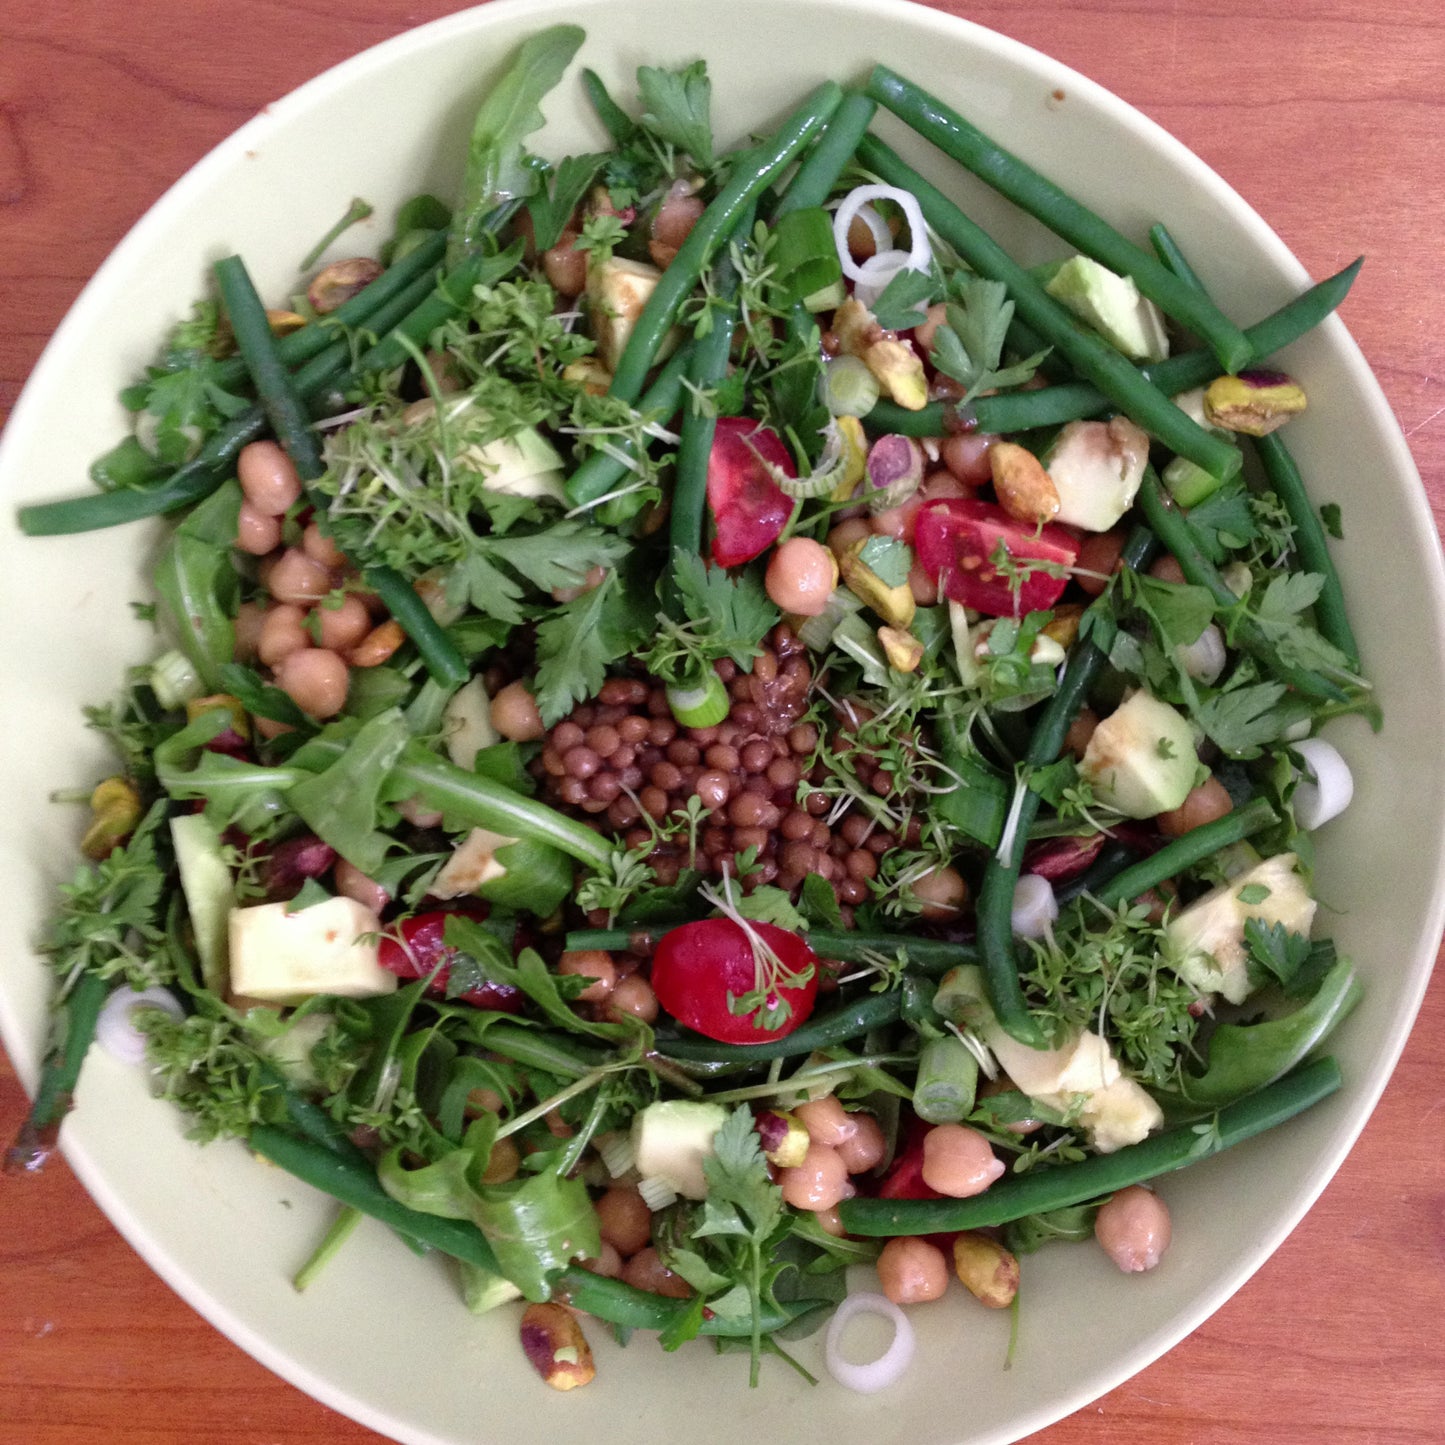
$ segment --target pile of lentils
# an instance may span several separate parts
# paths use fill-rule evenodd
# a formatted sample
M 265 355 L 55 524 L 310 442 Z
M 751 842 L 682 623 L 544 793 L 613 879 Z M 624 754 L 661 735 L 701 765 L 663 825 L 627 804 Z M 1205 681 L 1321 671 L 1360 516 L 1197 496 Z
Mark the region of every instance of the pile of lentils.
M 552 728 L 533 767 L 548 802 L 619 836 L 630 850 L 655 841 L 644 814 L 672 835 L 656 841 L 648 859 L 661 885 L 671 884 L 685 867 L 718 877 L 734 871 L 736 855 L 755 848 L 756 867 L 741 880 L 745 892 L 767 883 L 795 893 L 809 874 L 818 874 L 831 884 L 848 923 L 852 906 L 865 901 L 881 855 L 899 843 L 897 834 L 881 827 L 856 805 L 835 813 L 836 798 L 808 787 L 829 777 L 826 767 L 815 759 L 821 728 L 809 718 L 813 675 L 804 646 L 786 624 L 774 628 L 748 674 L 726 659 L 714 665 L 729 692 L 731 706 L 726 720 L 712 727 L 684 728 L 672 716 L 663 686 L 651 678 L 609 677 L 594 700 L 581 705 Z M 706 811 L 692 857 L 686 827 L 678 828 L 679 818 L 695 794 Z M 857 756 L 856 770 L 881 797 L 892 790 L 892 776 Z

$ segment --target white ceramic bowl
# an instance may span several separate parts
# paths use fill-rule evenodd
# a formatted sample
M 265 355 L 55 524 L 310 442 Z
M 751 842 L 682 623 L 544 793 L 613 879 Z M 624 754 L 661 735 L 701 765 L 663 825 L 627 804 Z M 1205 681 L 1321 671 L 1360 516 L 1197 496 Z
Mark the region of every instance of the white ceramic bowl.
M 1369 994 L 1337 1039 L 1346 1089 L 1289 1127 L 1164 1182 L 1180 1246 L 1154 1275 L 1124 1278 L 1094 1249 L 1053 1248 L 1030 1258 L 1017 1355 L 1005 1372 L 1008 1320 L 958 1299 L 917 1314 L 922 1360 L 898 1389 L 867 1399 L 769 1367 L 762 1390 L 748 1392 L 741 1362 L 699 1345 L 670 1360 L 646 1337 L 622 1352 L 595 1328 L 599 1378 L 583 1395 L 564 1399 L 541 1388 L 520 1354 L 510 1316 L 468 1317 L 442 1260 L 419 1260 L 368 1224 L 303 1297 L 288 1282 L 330 1218 L 330 1204 L 232 1145 L 198 1149 L 183 1139 L 181 1117 L 148 1097 L 141 1075 L 99 1055 L 88 1061 L 65 1141 L 71 1164 L 127 1238 L 186 1299 L 257 1358 L 330 1405 L 403 1442 L 455 1445 L 483 1438 L 547 1445 L 577 1423 L 597 1442 L 657 1439 L 682 1420 L 697 1445 L 785 1427 L 790 1444 L 963 1445 L 1014 1440 L 1085 1404 L 1147 1364 L 1215 1310 L 1275 1249 L 1334 1172 L 1382 1090 L 1418 1006 L 1441 927 L 1445 775 L 1437 744 L 1445 697 L 1441 627 L 1414 626 L 1409 651 L 1392 641 L 1395 598 L 1410 595 L 1418 619 L 1445 617 L 1435 534 L 1408 451 L 1379 390 L 1342 325 L 1333 319 L 1285 355 L 1312 399 L 1289 439 L 1317 494 L 1343 503 L 1350 531 L 1339 557 L 1356 626 L 1388 720 L 1378 738 L 1353 723 L 1332 730 L 1356 767 L 1356 805 L 1320 838 L 1319 888 L 1340 946 L 1359 961 Z M 283 292 L 299 249 L 359 193 L 377 203 L 379 236 L 397 203 L 423 187 L 447 194 L 458 176 L 468 122 L 490 76 L 520 38 L 555 19 L 581 19 L 590 35 L 581 59 L 624 87 L 637 63 L 709 60 L 721 140 L 767 125 L 821 77 L 856 78 L 880 58 L 942 95 L 1131 233 L 1165 220 L 1226 308 L 1247 321 L 1271 311 L 1307 283 L 1305 273 L 1260 219 L 1200 161 L 1119 100 L 1025 47 L 920 7 L 856 0 L 735 0 L 726 6 L 685 0 L 494 4 L 402 36 L 327 73 L 260 115 L 178 182 L 116 250 L 58 331 L 14 413 L 0 455 L 0 613 L 8 625 L 0 704 L 6 727 L 0 867 L 11 903 L 1 920 L 0 1027 L 23 1079 L 33 1086 L 46 1033 L 47 973 L 29 950 L 57 881 L 73 870 L 76 839 L 46 801 L 49 791 L 99 774 L 106 757 L 78 722 L 81 705 L 107 698 L 125 660 L 145 658 L 155 644 L 124 603 L 141 597 L 159 526 L 61 540 L 25 541 L 14 532 L 12 503 L 75 492 L 89 460 L 124 430 L 115 391 L 137 373 L 221 253 L 240 251 L 267 295 Z M 1046 235 L 887 123 L 884 130 L 1025 261 L 1051 255 Z M 547 152 L 594 147 L 601 139 L 571 82 L 548 102 Z M 817 1368 L 818 1337 L 798 1349 Z

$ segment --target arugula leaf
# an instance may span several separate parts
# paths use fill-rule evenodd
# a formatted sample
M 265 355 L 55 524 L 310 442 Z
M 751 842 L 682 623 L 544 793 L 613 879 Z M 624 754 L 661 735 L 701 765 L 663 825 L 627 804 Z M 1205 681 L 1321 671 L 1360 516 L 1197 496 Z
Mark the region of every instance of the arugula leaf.
M 346 738 L 345 751 L 327 767 L 295 784 L 288 793 L 288 803 L 316 834 L 361 871 L 371 876 L 384 863 L 393 843 L 379 828 L 380 792 L 411 736 L 400 709 L 389 709 L 357 727 L 351 721 L 331 725 L 322 732 L 326 738 Z M 291 758 L 296 767 L 308 767 L 308 750 L 306 744 Z
M 922 325 L 926 318 L 925 309 L 941 297 L 942 288 L 937 278 L 929 272 L 904 268 L 893 276 L 870 308 L 878 324 L 888 330 L 906 330 Z
M 531 1301 L 543 1301 L 550 1296 L 550 1279 L 578 1257 L 594 1257 L 600 1250 L 598 1219 L 583 1179 L 544 1172 L 505 1184 L 485 1186 L 475 1192 L 471 1204 L 472 1219 L 494 1249 L 500 1269 Z
M 1003 283 L 972 276 L 959 287 L 960 301 L 947 304 L 947 324 L 936 331 L 932 359 L 935 367 L 968 388 L 961 402 L 966 403 L 986 389 L 1018 386 L 1029 380 L 1048 351 L 1042 351 L 1013 366 L 999 367 L 1014 308 Z
M 711 85 L 704 62 L 699 60 L 681 70 L 673 71 L 644 66 L 637 70 L 639 96 L 645 108 L 640 118 L 641 125 L 660 140 L 684 152 L 705 170 L 710 170 L 714 163 L 710 108 Z
M 583 28 L 573 25 L 555 25 L 532 36 L 521 45 L 479 109 L 471 131 L 467 165 L 449 237 L 447 263 L 450 268 L 481 243 L 483 221 L 499 204 L 532 195 L 539 185 L 536 169 L 527 161 L 524 139 L 546 123 L 539 103 L 556 86 L 586 36 Z
M 539 186 L 526 205 L 532 218 L 536 249 L 540 252 L 555 246 L 577 206 L 607 158 L 604 152 L 565 157 Z

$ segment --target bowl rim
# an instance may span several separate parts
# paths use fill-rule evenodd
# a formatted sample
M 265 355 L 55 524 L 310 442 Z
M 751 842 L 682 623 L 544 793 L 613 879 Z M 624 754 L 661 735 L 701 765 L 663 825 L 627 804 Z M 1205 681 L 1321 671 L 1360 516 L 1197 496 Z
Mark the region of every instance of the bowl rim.
M 87 331 L 88 315 L 116 272 L 171 224 L 171 217 L 191 195 L 282 126 L 334 93 L 446 40 L 525 16 L 542 25 L 603 15 L 608 0 L 492 0 L 398 33 L 331 66 L 264 107 L 193 163 L 135 222 L 81 289 L 35 363 L 0 437 L 0 478 L 6 474 L 8 456 L 73 334 Z M 1445 876 L 1438 876 L 1416 949 L 1429 958 L 1400 996 L 1384 1049 L 1367 1079 L 1351 1081 L 1356 1104 L 1294 1187 L 1294 1203 L 1236 1264 L 1157 1332 L 1073 1390 L 1025 1411 L 1007 1426 L 976 1437 L 972 1445 L 1005 1445 L 1066 1418 L 1140 1372 L 1206 1321 L 1258 1271 L 1318 1199 L 1368 1122 L 1391 1077 L 1420 1008 L 1445 927 Z M 1261 214 L 1203 160 L 1143 111 L 1047 53 L 966 18 L 933 9 L 918 0 L 799 0 L 812 7 L 896 20 L 954 42 L 960 39 L 1035 70 L 1042 63 L 1104 114 L 1124 124 L 1204 192 L 1242 217 L 1262 251 L 1303 286 L 1311 278 Z M 155 1272 L 205 1319 L 267 1368 L 323 1404 L 390 1438 L 422 1445 L 447 1445 L 443 1438 L 370 1405 L 270 1342 L 173 1259 L 162 1240 L 113 1188 L 105 1172 L 69 1131 L 62 1131 L 60 1147 L 73 1171 L 118 1231 Z M 1385 431 L 1394 466 L 1411 482 L 1402 499 L 1421 535 L 1437 537 L 1425 567 L 1435 615 L 1445 615 L 1445 575 L 1435 523 L 1413 458 L 1378 380 L 1338 314 L 1323 322 L 1341 353 L 1351 379 L 1394 424 Z M 0 992 L 0 1032 L 27 1092 L 35 1090 L 39 1054 Z

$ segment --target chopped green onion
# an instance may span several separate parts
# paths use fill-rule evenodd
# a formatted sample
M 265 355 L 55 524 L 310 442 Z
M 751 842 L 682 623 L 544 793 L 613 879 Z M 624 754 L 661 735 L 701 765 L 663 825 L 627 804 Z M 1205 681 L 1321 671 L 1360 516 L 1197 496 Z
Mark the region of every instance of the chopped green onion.
M 1197 505 L 1219 488 L 1220 480 L 1185 457 L 1177 456 L 1166 465 L 1160 475 L 1165 486 L 1178 505 L 1187 508 Z
M 832 416 L 866 417 L 878 402 L 880 395 L 880 384 L 862 360 L 851 355 L 842 355 L 830 362 L 820 385 L 821 399 Z
M 180 707 L 189 701 L 201 696 L 204 690 L 203 681 L 190 659 L 181 651 L 173 649 L 165 653 L 151 665 L 149 683 L 160 705 L 167 710 Z
M 777 283 L 796 296 L 807 297 L 840 281 L 842 272 L 833 238 L 831 217 L 820 206 L 792 211 L 781 217 L 776 226 L 774 259 Z
M 666 693 L 668 704 L 676 721 L 683 726 L 691 728 L 710 727 L 721 723 L 729 713 L 730 699 L 725 685 L 714 671 L 708 670 L 695 685 L 674 685 L 667 688 Z

